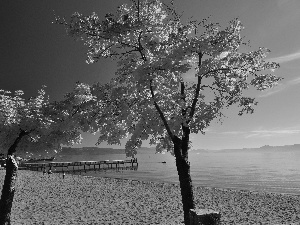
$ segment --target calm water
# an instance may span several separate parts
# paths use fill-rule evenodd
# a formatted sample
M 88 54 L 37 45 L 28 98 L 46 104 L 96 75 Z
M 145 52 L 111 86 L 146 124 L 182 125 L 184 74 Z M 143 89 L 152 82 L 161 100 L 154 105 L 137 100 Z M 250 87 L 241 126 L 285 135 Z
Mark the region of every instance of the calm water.
M 223 188 L 240 189 L 295 194 L 300 195 L 300 150 L 291 152 L 237 152 L 203 152 L 197 153 L 194 151 L 189 152 L 189 160 L 191 164 L 191 175 L 194 186 L 201 186 Z M 80 175 L 95 176 L 114 177 L 135 179 L 149 181 L 154 181 L 174 183 L 179 183 L 175 162 L 175 158 L 168 153 L 164 154 L 155 154 L 154 151 L 136 155 L 139 165 L 137 170 L 119 170 L 97 171 L 81 172 Z M 125 155 L 113 154 L 109 155 L 89 156 L 84 155 L 62 156 L 55 161 L 75 161 L 92 160 L 96 161 L 105 160 L 125 159 Z M 167 163 L 160 163 L 165 160 Z

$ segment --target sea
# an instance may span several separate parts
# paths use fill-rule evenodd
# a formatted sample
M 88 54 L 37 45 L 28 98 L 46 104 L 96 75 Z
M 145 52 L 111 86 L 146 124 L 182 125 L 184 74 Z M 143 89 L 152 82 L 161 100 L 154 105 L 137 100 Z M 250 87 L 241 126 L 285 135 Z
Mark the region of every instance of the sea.
M 193 185 L 206 187 L 269 192 L 285 194 L 300 195 L 300 149 L 296 151 L 235 151 L 231 152 L 223 151 L 189 151 L 189 159 L 191 168 L 190 172 Z M 145 151 L 136 155 L 138 166 L 136 170 L 126 169 L 99 170 L 73 173 L 79 175 L 98 177 L 106 177 L 170 183 L 179 183 L 179 179 L 175 162 L 175 157 L 168 153 L 162 154 L 160 153 L 156 154 L 154 149 L 151 151 Z M 88 155 L 84 154 L 80 155 L 61 155 L 54 160 L 60 162 L 91 161 L 129 159 L 123 154 Z

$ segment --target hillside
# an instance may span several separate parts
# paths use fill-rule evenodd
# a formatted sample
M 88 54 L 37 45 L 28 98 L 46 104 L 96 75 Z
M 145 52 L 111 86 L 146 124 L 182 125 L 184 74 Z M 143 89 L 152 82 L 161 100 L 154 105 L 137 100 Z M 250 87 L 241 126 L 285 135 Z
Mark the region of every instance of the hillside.
M 82 154 L 89 155 L 97 155 L 116 154 L 125 154 L 125 149 L 118 149 L 108 148 L 90 147 L 75 148 L 67 147 L 63 147 L 61 153 L 60 151 L 60 155 L 84 155 Z M 139 155 L 140 154 L 147 153 L 155 153 L 155 148 L 151 148 L 143 147 L 138 150 Z
M 250 152 L 248 151 L 255 152 L 270 152 L 289 151 L 300 151 L 300 144 L 295 144 L 293 145 L 275 146 L 265 145 L 261 147 L 257 148 L 252 148 L 234 149 L 226 149 L 215 151 L 218 152 Z

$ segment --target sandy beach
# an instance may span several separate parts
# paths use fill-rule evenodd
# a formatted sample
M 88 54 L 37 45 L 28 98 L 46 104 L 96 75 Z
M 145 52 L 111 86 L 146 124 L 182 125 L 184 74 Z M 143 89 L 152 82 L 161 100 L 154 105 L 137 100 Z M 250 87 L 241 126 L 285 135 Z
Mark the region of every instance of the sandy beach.
M 160 183 L 95 177 L 88 177 L 66 174 L 64 180 L 61 174 L 44 175 L 40 172 L 30 171 L 18 171 L 18 178 L 11 219 L 13 225 L 26 224 L 42 224 L 46 225 L 65 224 L 183 224 L 183 215 L 179 185 Z M 228 224 L 300 224 L 300 196 L 284 195 L 280 194 L 251 192 L 198 187 L 194 187 L 196 208 L 212 209 L 221 212 L 221 220 L 223 225 Z M 1 191 L 4 179 L 5 171 L 0 169 Z

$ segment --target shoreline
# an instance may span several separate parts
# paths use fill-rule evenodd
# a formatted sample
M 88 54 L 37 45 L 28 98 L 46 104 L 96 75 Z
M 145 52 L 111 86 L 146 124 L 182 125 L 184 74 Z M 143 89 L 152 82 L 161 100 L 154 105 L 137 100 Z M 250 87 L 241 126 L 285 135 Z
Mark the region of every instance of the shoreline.
M 298 197 L 300 198 L 300 193 L 296 194 L 297 193 L 287 193 L 277 192 L 267 191 L 253 190 L 255 189 L 250 190 L 245 188 L 238 188 L 230 187 L 232 188 L 222 187 L 211 187 L 199 185 L 194 185 L 193 183 L 193 188 L 197 188 L 212 189 L 216 189 L 220 191 L 224 191 L 228 190 L 229 191 L 248 192 L 255 194 L 255 193 L 259 194 L 260 193 L 279 195 L 283 195 L 284 196 L 286 195 Z M 107 176 L 107 174 L 99 176 L 93 176 L 89 175 L 79 174 L 68 173 L 69 175 L 86 177 L 89 178 L 93 179 L 96 178 L 105 178 L 110 179 L 125 180 L 132 181 L 156 183 L 161 183 L 178 186 L 178 188 L 180 184 L 176 182 L 166 181 L 165 182 L 161 181 L 145 180 L 138 180 L 140 179 L 122 177 L 116 176 Z M 57 173 L 62 173 L 60 172 L 54 172 Z
M 175 184 L 116 178 L 109 178 L 67 174 L 63 180 L 62 174 L 56 173 L 44 175 L 40 172 L 32 171 L 18 171 L 17 183 L 11 218 L 12 224 L 131 224 L 183 224 L 183 214 L 179 184 Z M 194 196 L 196 208 L 203 208 L 215 210 L 220 212 L 222 225 L 227 224 L 300 224 L 300 197 L 294 195 L 259 192 L 194 186 Z M 5 170 L 0 170 L 1 191 L 3 185 Z
M 72 171 L 68 172 L 69 174 L 74 175 L 78 175 L 90 177 L 99 177 L 115 179 L 134 180 L 149 182 L 175 184 L 179 185 L 178 174 L 177 177 L 176 177 L 178 181 L 162 180 L 161 178 L 157 179 L 153 179 L 153 177 L 148 178 L 142 177 L 140 175 L 137 177 L 131 176 L 130 174 L 126 173 L 127 169 L 124 174 L 123 171 L 124 170 L 114 171 L 111 170 L 110 172 L 104 172 L 106 173 L 101 172 L 96 175 L 95 175 L 91 173 L 95 171 L 90 171 L 79 173 L 73 173 Z M 218 186 L 210 185 L 200 185 L 193 181 L 193 179 L 192 178 L 193 184 L 193 186 L 198 187 L 209 188 L 213 188 L 222 190 L 225 189 L 225 190 L 248 191 L 255 193 L 256 192 L 260 193 L 261 192 L 273 194 L 279 194 L 286 195 L 299 196 L 300 198 L 300 192 L 291 191 L 285 190 L 286 191 L 285 193 L 283 188 L 278 188 L 270 189 L 270 187 L 264 188 L 258 188 L 246 187 L 242 185 L 238 187 L 236 186 L 225 186 L 216 185 Z M 143 172 L 146 173 L 148 172 Z

